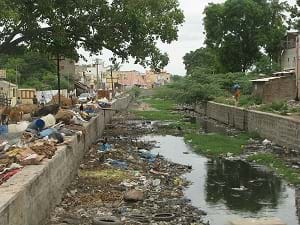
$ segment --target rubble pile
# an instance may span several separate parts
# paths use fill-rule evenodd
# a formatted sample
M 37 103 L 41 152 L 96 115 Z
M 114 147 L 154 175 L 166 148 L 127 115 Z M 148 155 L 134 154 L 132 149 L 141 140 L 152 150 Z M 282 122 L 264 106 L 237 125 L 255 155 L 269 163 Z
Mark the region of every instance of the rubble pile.
M 24 105 L 18 106 L 18 110 L 24 112 L 32 114 L 34 118 L 30 118 L 30 121 L 24 121 L 0 126 L 0 185 L 21 170 L 24 166 L 40 164 L 44 159 L 50 159 L 55 155 L 58 145 L 68 144 L 68 137 L 75 135 L 79 136 L 87 134 L 83 124 L 87 122 L 93 117 L 98 115 L 98 113 L 101 109 L 100 105 L 103 101 L 90 102 L 83 105 L 84 110 L 80 110 L 80 104 L 74 105 L 71 100 L 72 99 L 62 98 L 63 107 L 67 106 L 69 108 L 73 105 L 72 109 L 61 109 L 58 104 L 47 105 L 42 107 L 38 107 L 35 105 Z M 112 103 L 105 100 L 105 107 L 111 107 Z M 53 98 L 54 104 L 56 101 L 56 97 Z M 1 113 L 5 113 L 3 109 Z
M 244 149 L 244 152 L 241 158 L 247 157 L 249 155 L 256 154 L 257 152 L 262 153 L 271 153 L 276 155 L 280 158 L 284 160 L 287 165 L 293 168 L 299 169 L 300 167 L 300 152 L 299 150 L 290 148 L 283 146 L 278 145 L 272 142 L 267 139 L 262 140 L 258 140 L 250 139 Z
M 70 186 L 61 204 L 56 209 L 47 225 L 78 224 L 86 225 L 107 224 L 126 224 L 130 225 L 141 224 L 173 224 L 192 225 L 203 224 L 201 218 L 205 213 L 197 208 L 193 207 L 189 200 L 184 197 L 183 191 L 189 184 L 186 180 L 182 178 L 182 175 L 191 171 L 191 167 L 187 165 L 181 165 L 167 161 L 162 156 L 153 154 L 150 150 L 158 143 L 143 141 L 140 137 L 148 132 L 153 128 L 142 121 L 137 121 L 125 120 L 132 115 L 122 115 L 117 115 L 109 127 L 105 132 L 103 139 L 99 140 L 98 144 L 94 145 L 85 156 L 78 173 L 77 177 Z

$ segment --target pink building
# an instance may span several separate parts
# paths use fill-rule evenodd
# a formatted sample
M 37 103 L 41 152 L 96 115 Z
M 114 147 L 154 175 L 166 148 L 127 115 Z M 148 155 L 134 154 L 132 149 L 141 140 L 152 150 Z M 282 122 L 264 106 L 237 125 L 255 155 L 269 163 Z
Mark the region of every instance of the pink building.
M 119 75 L 119 84 L 120 84 L 125 87 L 131 87 L 135 86 L 146 87 L 147 85 L 147 83 L 144 75 L 141 75 L 141 73 L 137 71 L 121 71 Z

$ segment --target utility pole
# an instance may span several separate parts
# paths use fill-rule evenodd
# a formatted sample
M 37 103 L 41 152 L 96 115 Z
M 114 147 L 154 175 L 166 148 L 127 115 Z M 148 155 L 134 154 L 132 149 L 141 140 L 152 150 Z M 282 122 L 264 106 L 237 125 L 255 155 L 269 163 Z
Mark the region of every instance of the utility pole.
M 70 89 L 70 71 L 68 74 L 68 92 Z
M 98 57 L 95 61 L 96 68 L 97 72 L 96 70 L 97 80 L 97 89 L 99 89 L 99 66 L 98 68 L 99 64 L 99 60 Z
M 16 66 L 16 85 L 18 88 L 18 66 Z
M 55 60 L 56 60 L 57 68 L 57 80 L 58 96 L 58 103 L 60 107 L 61 105 L 61 89 L 60 74 L 60 61 L 65 60 L 65 57 L 62 55 L 58 54 L 50 59 Z
M 100 88 L 103 89 L 104 89 L 102 81 L 103 81 L 103 72 L 101 72 L 100 75 Z
M 111 76 L 112 90 L 112 97 L 114 97 L 114 89 L 113 76 L 113 68 L 111 64 Z
M 58 88 L 58 102 L 59 106 L 61 105 L 61 101 L 60 88 L 61 88 L 60 85 L 60 62 L 59 55 L 57 55 L 57 78 L 58 84 L 57 82 Z
M 295 73 L 296 71 L 296 94 L 295 101 L 299 101 L 299 34 L 297 34 L 296 39 L 296 68 Z

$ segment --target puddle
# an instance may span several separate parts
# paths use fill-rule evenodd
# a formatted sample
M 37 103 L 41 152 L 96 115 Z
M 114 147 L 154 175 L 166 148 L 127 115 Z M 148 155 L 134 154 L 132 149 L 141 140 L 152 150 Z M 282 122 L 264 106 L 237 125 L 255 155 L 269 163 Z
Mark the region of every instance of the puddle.
M 154 153 L 159 154 L 174 162 L 193 166 L 193 171 L 185 176 L 188 180 L 194 182 L 185 192 L 185 196 L 191 199 L 192 204 L 207 212 L 207 219 L 211 225 L 226 225 L 233 219 L 255 217 L 253 218 L 268 217 L 277 217 L 289 225 L 298 225 L 298 218 L 296 214 L 295 197 L 295 190 L 287 185 L 286 183 L 271 173 L 261 167 L 253 166 L 241 161 L 237 161 L 211 160 L 205 157 L 193 153 L 191 147 L 185 144 L 182 137 L 166 136 L 146 136 L 142 138 L 147 141 L 158 141 L 157 146 L 161 147 L 153 150 Z

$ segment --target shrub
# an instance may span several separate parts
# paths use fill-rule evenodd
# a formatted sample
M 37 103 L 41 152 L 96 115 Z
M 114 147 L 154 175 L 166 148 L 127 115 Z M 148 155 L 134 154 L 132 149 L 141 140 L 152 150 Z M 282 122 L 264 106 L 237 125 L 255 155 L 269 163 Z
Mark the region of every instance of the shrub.
M 270 104 L 262 105 L 260 108 L 260 110 L 268 112 L 284 112 L 288 110 L 288 107 L 287 103 L 283 102 L 273 102 Z

